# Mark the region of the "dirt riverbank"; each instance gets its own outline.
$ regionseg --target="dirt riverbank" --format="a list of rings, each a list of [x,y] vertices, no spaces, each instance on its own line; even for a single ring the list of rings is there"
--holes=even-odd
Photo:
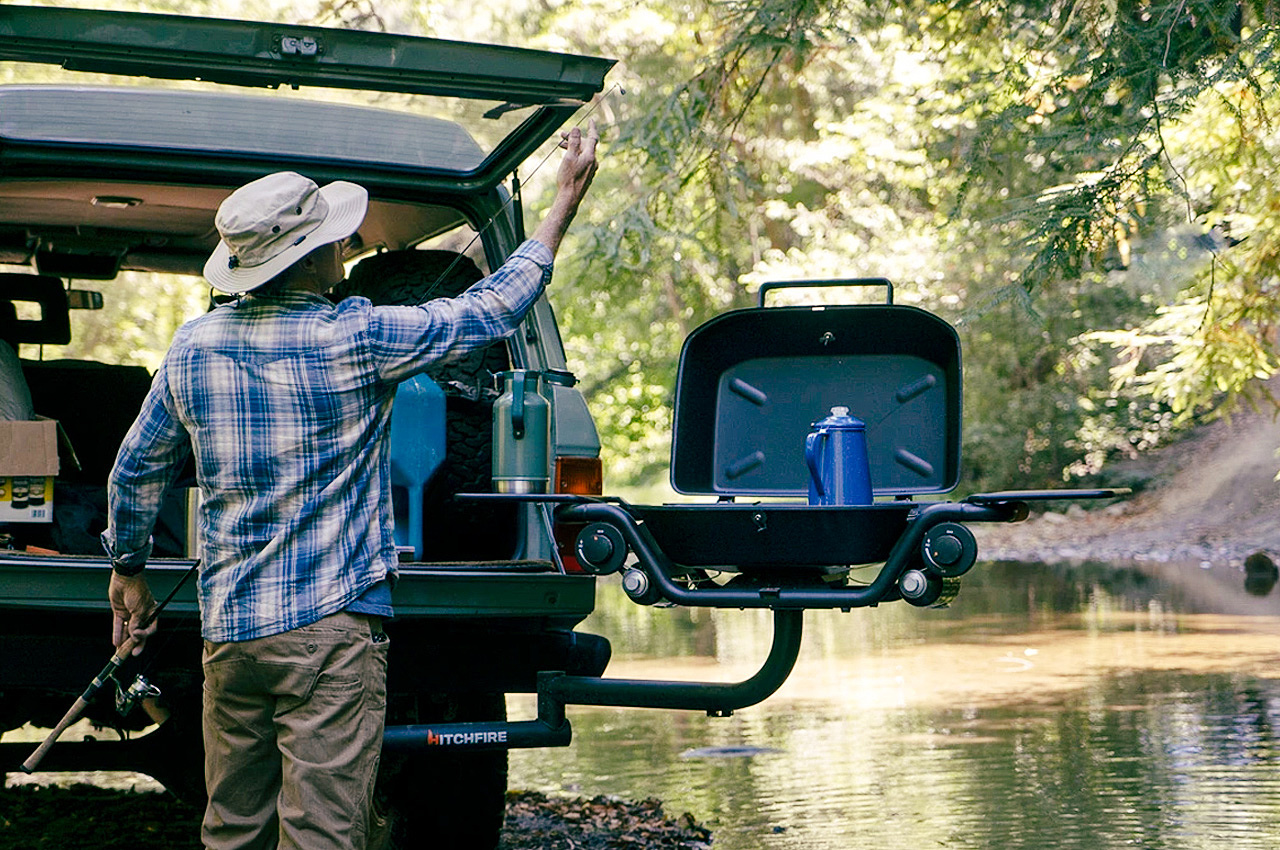
[[[1242,412],[1207,426],[1176,443],[1134,461],[1118,465],[1112,472],[1115,486],[1135,485],[1135,495],[1093,510],[1051,502],[1025,522],[999,525],[974,524],[982,558],[1041,561],[1105,560],[1184,561],[1241,568],[1248,557],[1259,552],[1280,563],[1280,482],[1275,481],[1280,465],[1280,422],[1270,410]]]
[[[0,789],[0,847],[12,850],[199,850],[199,811],[160,791],[134,792],[79,785],[66,788],[22,785]],[[506,821],[499,850],[709,850],[712,834],[689,814],[670,818],[657,800],[630,802],[606,798],[556,798],[532,792],[510,792],[507,799]]]

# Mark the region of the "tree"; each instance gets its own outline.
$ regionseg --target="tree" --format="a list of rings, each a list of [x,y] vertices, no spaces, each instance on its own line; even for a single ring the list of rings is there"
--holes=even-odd
[[[712,3],[624,9],[607,3],[561,7],[544,25],[559,32],[576,30],[574,15],[614,22],[604,33],[587,29],[572,48],[622,56],[618,82],[628,93],[603,107],[615,121],[596,195],[610,200],[592,207],[591,226],[576,253],[580,258],[565,316],[569,345],[585,365],[585,388],[605,427],[609,467],[637,481],[665,469],[675,362],[681,342],[693,328],[717,313],[753,303],[753,285],[771,277],[889,276],[899,280],[903,257],[931,257],[938,176],[921,152],[914,104],[897,99],[898,77],[914,69],[893,59],[889,21],[868,9],[835,2]],[[911,268],[913,283],[936,276],[935,268]],[[869,31],[884,42],[878,46],[861,35]]]
[[[958,83],[986,104],[970,133],[959,135],[971,173],[959,206],[1011,226],[1020,263],[1017,273],[988,297],[1007,300],[1014,289],[1030,304],[1085,281],[1094,290],[1110,289],[1130,306],[1113,317],[1094,313],[1095,332],[1080,335],[1061,365],[1104,362],[1108,345],[1118,354],[1110,386],[1092,385],[1079,397],[1085,414],[1072,442],[1082,453],[1066,470],[1096,473],[1109,455],[1151,447],[1177,428],[1230,408],[1238,401],[1266,398],[1265,380],[1275,373],[1276,245],[1260,211],[1272,209],[1275,190],[1260,178],[1275,166],[1269,119],[1274,110],[1275,33],[1269,6],[1193,0],[1175,3],[1152,2],[1031,4],[1022,17],[1002,16],[985,3],[962,4],[948,14],[963,43],[970,43],[974,24],[996,28],[1006,57],[992,73],[973,73]]]

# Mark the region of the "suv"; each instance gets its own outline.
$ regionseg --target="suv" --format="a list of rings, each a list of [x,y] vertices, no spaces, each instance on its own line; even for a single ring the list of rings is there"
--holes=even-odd
[[[146,367],[82,359],[56,347],[113,331],[92,322],[126,297],[135,273],[194,276],[188,286],[202,291],[201,268],[217,241],[213,212],[231,190],[268,172],[294,169],[322,183],[343,178],[369,189],[369,215],[347,247],[352,272],[338,297],[362,293],[377,303],[412,303],[461,291],[502,262],[524,239],[516,168],[601,89],[610,60],[376,33],[186,17],[0,5],[0,60],[58,64],[93,83],[0,86],[0,337],[17,349],[36,415],[57,421],[60,462],[55,469],[0,471],[0,731],[53,725],[107,659],[107,563],[96,537],[104,525],[106,477],[151,380]],[[514,338],[432,371],[432,393],[402,393],[392,423],[402,564],[392,623],[388,724],[504,720],[507,692],[532,691],[540,669],[599,676],[609,657],[608,641],[571,631],[594,606],[594,579],[560,554],[549,508],[519,501],[467,504],[454,494],[490,491],[493,375],[513,368],[560,373],[567,367],[551,306],[543,299]],[[44,770],[129,769],[150,774],[181,795],[202,796],[199,626],[193,587],[187,583],[167,608],[156,640],[118,676],[126,685],[139,670],[163,696],[122,717],[109,698],[93,700],[85,715],[94,726],[117,729],[119,740],[72,736],[49,751]],[[504,807],[506,750],[459,753],[389,752],[381,768],[379,801],[400,844],[419,836],[443,846],[493,846]],[[555,490],[600,492],[599,439],[583,398],[562,375],[554,387]],[[147,574],[161,599],[193,565],[198,546],[188,520],[198,492],[187,475],[171,493]],[[444,460],[425,466],[413,452],[437,432]],[[0,743],[7,770],[22,760],[30,744]],[[370,92],[396,107],[354,105],[354,91]]]

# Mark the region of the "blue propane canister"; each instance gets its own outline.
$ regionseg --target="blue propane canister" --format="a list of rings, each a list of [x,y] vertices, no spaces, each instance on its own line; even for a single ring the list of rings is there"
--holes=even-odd
[[[446,398],[442,389],[429,377],[420,374],[400,384],[393,404],[390,427],[390,457],[393,509],[395,520],[395,539],[398,546],[413,549],[413,560],[421,560],[423,551],[423,513],[425,488],[446,457]]]
[[[832,408],[829,416],[813,424],[813,430],[806,436],[805,457],[809,472],[808,502],[812,505],[870,505],[874,501],[870,474],[865,422],[851,416],[847,407],[838,406]]]

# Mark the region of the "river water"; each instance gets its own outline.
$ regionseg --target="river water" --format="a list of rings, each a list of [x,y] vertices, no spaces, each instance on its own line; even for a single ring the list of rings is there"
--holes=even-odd
[[[1027,565],[978,564],[950,609],[921,611],[900,603],[849,612],[807,612],[802,657],[787,684],[768,701],[724,719],[667,710],[569,707],[575,742],[568,748],[512,752],[510,786],[560,794],[661,798],[669,815],[688,812],[713,830],[716,850],[988,848],[1041,850],[1109,848],[1275,850],[1280,839],[1280,589],[1246,588],[1243,568],[1228,564]],[[640,608],[608,582],[585,629],[610,637],[614,647],[611,677],[735,681],[751,675],[767,652],[773,627],[768,612]],[[512,718],[533,717],[532,700],[512,698]]]

